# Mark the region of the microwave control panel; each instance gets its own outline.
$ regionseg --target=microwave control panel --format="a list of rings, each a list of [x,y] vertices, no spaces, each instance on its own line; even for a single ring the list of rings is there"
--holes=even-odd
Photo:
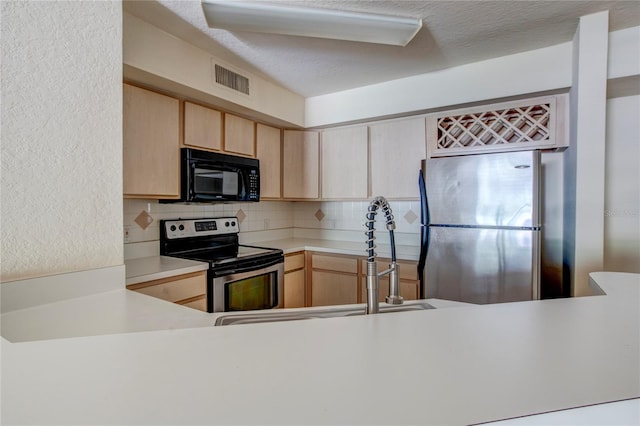
[[[250,201],[259,201],[259,192],[260,186],[259,175],[258,170],[252,169],[249,174],[249,187],[248,196]]]
[[[225,217],[223,218],[189,219],[167,220],[163,222],[165,235],[169,239],[187,238],[191,237],[215,235],[233,234],[239,232],[239,222],[237,217]]]

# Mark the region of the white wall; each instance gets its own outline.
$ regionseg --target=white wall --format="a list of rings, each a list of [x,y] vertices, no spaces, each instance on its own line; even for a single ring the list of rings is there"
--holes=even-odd
[[[609,53],[607,70],[609,79],[621,78],[632,76],[636,76],[640,74],[640,56],[639,52],[640,46],[640,26],[639,26],[611,32],[609,35],[609,43],[608,47]]]
[[[608,271],[631,272],[640,273],[640,107],[640,96],[630,96],[607,100],[607,109],[606,158],[604,222],[604,268]]]
[[[120,1],[84,2],[26,2],[1,2],[2,98],[1,112],[2,130],[1,161],[1,273],[2,281],[117,265],[123,263],[122,230],[122,30],[122,14]]]
[[[571,127],[570,146],[567,151],[565,167],[565,236],[564,241],[565,263],[569,268],[568,273],[571,277],[572,295],[579,296],[590,294],[588,273],[603,270],[603,242],[604,224],[602,214],[604,203],[604,153],[608,46],[608,10],[582,17],[574,39],[573,56],[573,81],[570,94],[571,110]]]
[[[242,114],[256,115],[249,118],[260,118],[264,117],[278,125],[300,126],[304,125],[304,98],[284,88],[242,70],[233,68],[207,52],[176,37],[128,13],[124,13],[124,60],[126,77],[154,86],[161,84],[163,89],[184,91],[184,95],[206,103],[220,106]],[[240,94],[220,85],[214,83],[212,69],[214,62],[225,66],[251,79],[251,96]]]
[[[465,65],[439,71],[315,97],[307,98],[305,105],[305,127],[324,126],[397,114],[404,114],[500,98],[517,96],[551,90],[565,89],[571,86],[571,42],[558,45]]]

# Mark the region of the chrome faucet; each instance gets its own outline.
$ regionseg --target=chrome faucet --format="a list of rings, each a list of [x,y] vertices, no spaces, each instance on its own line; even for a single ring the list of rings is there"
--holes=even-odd
[[[394,233],[395,225],[394,218],[388,202],[384,197],[378,196],[371,201],[368,208],[365,225],[368,230],[364,233],[367,237],[366,241],[368,254],[367,259],[367,276],[366,280],[367,284],[367,314],[375,314],[379,312],[379,278],[388,274],[390,279],[390,292],[385,301],[390,304],[403,304],[403,299],[399,294],[399,271],[396,259]],[[380,273],[377,272],[377,266],[376,261],[374,227],[376,212],[380,208],[385,215],[386,223],[386,227],[389,232],[391,251],[391,263],[388,269]]]

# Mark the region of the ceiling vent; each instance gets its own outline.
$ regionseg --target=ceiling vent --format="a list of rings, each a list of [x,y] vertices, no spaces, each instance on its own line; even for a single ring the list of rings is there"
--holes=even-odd
[[[219,84],[235,91],[246,95],[250,95],[250,79],[218,64],[214,63],[214,79],[215,83]]]

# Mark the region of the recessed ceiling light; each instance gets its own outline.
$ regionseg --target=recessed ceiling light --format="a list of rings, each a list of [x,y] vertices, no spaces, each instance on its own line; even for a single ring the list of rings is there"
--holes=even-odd
[[[421,19],[397,17],[383,15],[314,8],[289,6],[255,2],[212,0],[201,0],[202,8],[209,27],[234,31],[242,31],[323,38],[403,46],[410,42],[423,25]]]

